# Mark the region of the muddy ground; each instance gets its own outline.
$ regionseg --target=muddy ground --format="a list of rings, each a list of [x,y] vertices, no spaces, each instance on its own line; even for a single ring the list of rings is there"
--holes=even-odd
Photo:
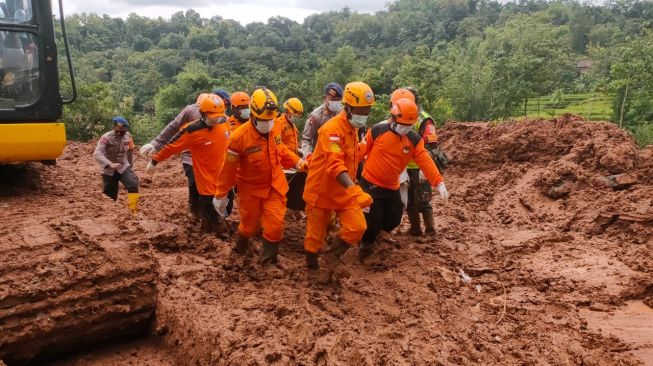
[[[147,336],[83,350],[53,361],[52,365],[464,365],[653,365],[653,146],[639,151],[631,138],[610,123],[587,122],[569,115],[555,120],[512,122],[496,125],[484,123],[447,124],[438,134],[453,163],[444,176],[452,196],[447,205],[434,198],[437,232],[435,237],[416,238],[398,232],[395,242],[381,242],[378,251],[364,264],[359,263],[353,250],[345,257],[353,276],[338,285],[316,285],[303,267],[302,241],[305,222],[299,217],[289,220],[280,257],[282,274],[263,273],[254,262],[231,255],[231,244],[201,232],[186,214],[186,189],[180,163],[177,159],[161,164],[153,180],[144,178],[145,158],[138,158],[135,169],[141,178],[143,196],[138,217],[129,216],[124,190],[116,204],[102,196],[99,169],[92,159],[93,144],[71,143],[55,168],[34,164],[0,168],[0,208],[3,222],[12,225],[0,235],[0,249],[12,250],[11,234],[37,222],[53,229],[62,225],[75,228],[92,240],[124,242],[134,253],[154,259],[157,291],[156,312]],[[405,220],[399,231],[408,229]]]

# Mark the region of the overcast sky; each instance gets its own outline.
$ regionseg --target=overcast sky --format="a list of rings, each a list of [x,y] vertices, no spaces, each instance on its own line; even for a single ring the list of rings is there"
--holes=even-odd
[[[125,18],[128,14],[133,12],[143,16],[154,17],[160,16],[168,18],[177,11],[184,11],[191,8],[199,12],[203,18],[208,18],[217,15],[227,19],[235,19],[244,25],[256,21],[266,22],[268,18],[279,15],[301,22],[310,14],[332,10],[339,10],[347,6],[351,9],[360,12],[372,13],[385,9],[385,4],[390,0],[359,0],[355,1],[345,0],[64,0],[64,11],[67,15],[82,12],[102,14]],[[53,9],[56,14],[59,9]]]

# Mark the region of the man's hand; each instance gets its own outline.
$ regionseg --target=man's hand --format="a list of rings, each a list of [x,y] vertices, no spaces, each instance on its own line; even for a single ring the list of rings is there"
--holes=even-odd
[[[441,198],[445,203],[448,201],[449,195],[448,191],[444,182],[442,182],[437,185],[437,188]]]
[[[224,198],[219,198],[215,197],[213,198],[212,203],[217,213],[221,218],[225,218],[227,217],[227,213],[226,209],[229,201],[228,197],[225,196]]]
[[[302,159],[300,159],[295,165],[295,169],[301,172],[305,172],[308,171],[308,163],[306,160]]]
[[[149,143],[142,146],[139,151],[141,155],[149,155],[155,152],[156,152],[156,148],[150,143]]]
[[[354,184],[349,187],[345,190],[352,198],[356,200],[358,204],[361,208],[365,208],[370,207],[373,202],[373,200],[371,196],[362,190],[360,186]]]
[[[120,169],[121,165],[120,163],[112,163],[108,165],[113,169],[116,170]]]
[[[153,175],[156,169],[156,164],[154,164],[151,160],[146,167],[146,173],[150,175]]]

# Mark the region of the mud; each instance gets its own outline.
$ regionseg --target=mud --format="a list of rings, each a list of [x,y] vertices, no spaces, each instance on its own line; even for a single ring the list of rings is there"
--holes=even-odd
[[[70,144],[58,167],[29,166],[39,182],[26,186],[2,183],[7,192],[0,200],[4,221],[11,219],[14,228],[2,234],[3,238],[30,227],[29,216],[58,221],[62,227],[75,227],[87,238],[113,237],[154,261],[157,286],[156,315],[148,341],[111,346],[59,361],[56,365],[267,365],[459,365],[476,364],[539,365],[543,364],[634,365],[651,364],[652,334],[646,324],[653,293],[653,147],[639,151],[630,137],[613,125],[566,116],[558,119],[500,123],[448,123],[438,134],[453,164],[444,176],[452,196],[447,205],[434,198],[437,234],[430,238],[414,238],[399,232],[395,242],[381,242],[378,250],[364,265],[357,262],[355,249],[346,254],[346,263],[354,275],[338,285],[318,285],[303,267],[303,218],[289,221],[280,257],[282,273],[263,272],[256,264],[256,257],[248,260],[231,255],[231,244],[201,232],[186,214],[185,180],[178,159],[160,164],[153,180],[144,179],[145,158],[138,158],[135,170],[141,175],[143,199],[138,217],[129,217],[123,191],[116,204],[101,197],[99,172],[91,158],[92,144]],[[39,231],[30,230],[28,241],[39,242]],[[610,184],[606,177],[623,174],[619,184]],[[637,321],[623,321],[634,311],[642,311]],[[405,221],[399,231],[408,229]]]

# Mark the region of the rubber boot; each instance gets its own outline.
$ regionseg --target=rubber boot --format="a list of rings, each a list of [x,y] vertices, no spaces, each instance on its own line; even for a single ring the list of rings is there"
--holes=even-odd
[[[413,208],[407,209],[407,213],[409,220],[410,225],[409,234],[415,236],[421,236],[423,233],[421,228],[420,215],[418,211]]]
[[[262,241],[262,252],[260,262],[262,265],[271,264],[277,264],[278,260],[277,256],[278,254],[279,242],[270,243],[267,239],[263,238]]]
[[[359,248],[359,260],[362,264],[363,263],[365,259],[371,255],[374,251],[374,243],[369,243],[361,242],[361,244]]]
[[[138,203],[140,198],[140,194],[138,193],[128,193],[127,201],[128,207],[132,213],[132,214],[136,214],[138,211]]]
[[[311,270],[318,270],[319,268],[318,254],[306,251],[305,253],[306,261],[306,267]]]
[[[216,236],[220,239],[225,240],[229,238],[229,234],[225,219],[220,218],[216,224],[215,225],[214,229]]]
[[[425,234],[430,236],[435,234],[435,230],[434,215],[432,210],[424,210],[422,213],[422,217],[424,221],[425,229]]]
[[[234,252],[239,253],[237,254],[243,255],[247,254],[247,252],[249,248],[249,238],[244,236],[239,233],[237,238],[237,242],[235,247],[234,248]]]
[[[350,277],[349,271],[345,268],[341,257],[351,246],[337,236],[332,242],[329,249],[324,252],[323,261],[326,272],[321,276],[320,281],[322,283],[330,283],[332,281]]]

